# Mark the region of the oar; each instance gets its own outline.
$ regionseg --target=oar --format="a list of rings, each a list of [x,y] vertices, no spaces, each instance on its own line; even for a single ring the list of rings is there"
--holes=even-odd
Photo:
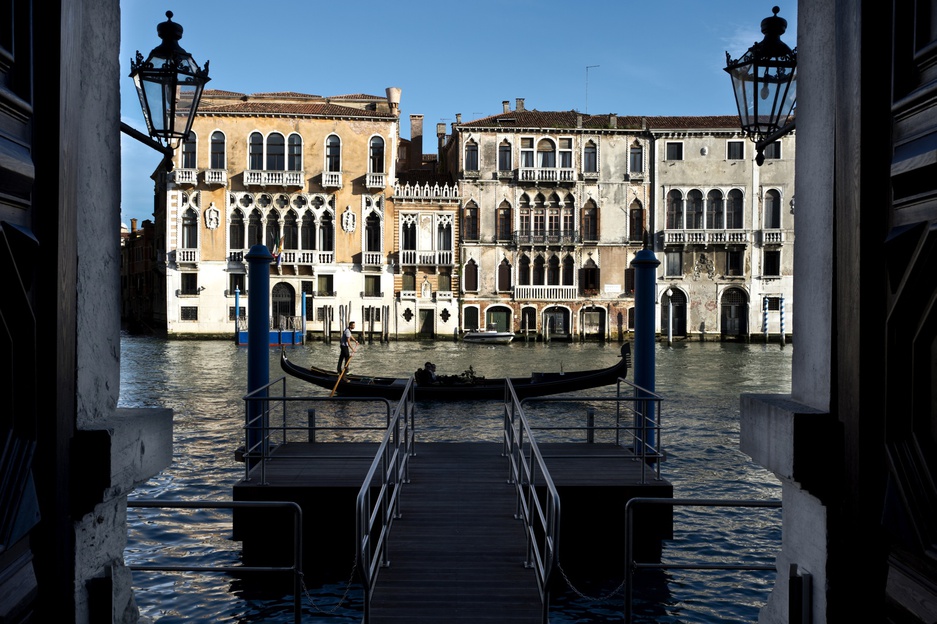
[[[345,363],[343,368],[338,377],[336,383],[331,392],[330,397],[334,395],[338,386],[348,367],[351,359],[354,355],[356,351],[352,351]]]

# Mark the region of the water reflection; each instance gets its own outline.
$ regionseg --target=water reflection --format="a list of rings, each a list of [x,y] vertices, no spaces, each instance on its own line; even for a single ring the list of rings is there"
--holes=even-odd
[[[661,474],[673,484],[676,497],[778,499],[781,491],[775,479],[739,451],[739,393],[789,393],[792,347],[711,343],[681,343],[657,349],[656,389],[664,397],[662,442],[668,455]],[[126,335],[122,341],[120,406],[165,406],[175,411],[173,464],[134,493],[134,497],[191,500],[227,500],[244,469],[233,454],[242,441],[247,352],[227,341],[169,341]],[[350,366],[358,374],[406,376],[430,360],[441,374],[459,374],[471,366],[479,376],[525,376],[533,372],[586,370],[613,365],[620,351],[617,344],[518,343],[492,346],[442,341],[361,345]],[[770,573],[673,571],[665,573],[640,572],[636,578],[635,613],[642,622],[754,621],[774,581]],[[134,573],[138,603],[144,615],[161,624],[186,620],[233,620],[241,622],[292,622],[291,595],[256,595],[239,580],[207,574]],[[127,563],[179,561],[230,564],[239,559],[239,542],[232,541],[230,511],[220,510],[181,513],[131,509]],[[678,532],[664,554],[675,562],[698,554],[736,562],[770,559],[781,540],[779,511],[725,510],[705,512],[677,510]],[[500,440],[501,406],[486,404],[421,403],[417,411],[419,441]],[[622,580],[575,578],[554,594],[551,622],[610,622],[622,620],[622,593],[597,601],[587,599],[612,593]],[[304,622],[360,622],[360,588],[347,582],[353,565],[339,577],[318,582],[304,598]],[[291,361],[332,369],[338,357],[338,344],[314,343],[288,348]],[[317,408],[317,423],[323,426],[347,426],[383,416],[362,416],[363,408],[346,405],[332,412]],[[602,414],[602,405],[584,400],[542,416],[545,422],[582,424],[588,406]],[[287,379],[290,394],[324,396],[328,391]],[[270,349],[270,378],[281,378],[278,349]]]

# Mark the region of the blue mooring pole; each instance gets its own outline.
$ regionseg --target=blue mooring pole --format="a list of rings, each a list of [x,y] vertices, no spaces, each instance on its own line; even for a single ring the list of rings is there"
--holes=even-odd
[[[265,245],[253,245],[245,257],[249,264],[248,275],[248,359],[247,392],[251,393],[269,384],[269,313],[270,308],[269,267],[274,258]],[[246,415],[248,422],[246,451],[250,469],[258,463],[267,424],[262,417],[264,406],[263,401],[249,401]]]
[[[635,320],[634,343],[634,384],[647,391],[655,392],[656,343],[655,320],[656,298],[656,272],[660,262],[645,242],[645,248],[637,253],[631,263],[635,270]],[[656,445],[655,415],[653,405],[646,402],[638,402],[635,417],[635,435],[644,438],[640,441],[646,452],[651,452]],[[638,399],[644,394],[639,390]],[[636,441],[635,453],[639,452]]]

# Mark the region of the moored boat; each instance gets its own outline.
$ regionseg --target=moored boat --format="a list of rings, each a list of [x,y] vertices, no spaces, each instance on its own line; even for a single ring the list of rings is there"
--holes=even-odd
[[[620,361],[606,368],[586,371],[533,373],[528,377],[510,378],[519,398],[550,395],[593,388],[615,383],[620,378],[626,378],[631,359],[630,342],[621,346]],[[339,382],[339,373],[314,367],[304,367],[290,361],[284,349],[281,353],[281,368],[288,374],[323,388],[334,390],[337,395],[396,399],[400,397],[407,383],[407,378],[380,377],[345,373]],[[504,398],[505,378],[487,378],[476,375],[471,368],[461,375],[445,376],[433,383],[417,383],[415,387],[416,399],[434,401],[499,400]]]
[[[471,330],[464,333],[461,339],[465,342],[491,344],[508,344],[513,341],[515,334],[513,331],[498,331],[496,328],[490,327],[488,329],[482,330]]]

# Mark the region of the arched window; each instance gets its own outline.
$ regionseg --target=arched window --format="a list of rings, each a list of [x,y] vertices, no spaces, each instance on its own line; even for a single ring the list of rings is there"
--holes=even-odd
[[[210,169],[226,169],[226,148],[225,137],[223,133],[219,131],[214,131],[211,136],[210,155]]]
[[[479,237],[478,206],[473,202],[469,202],[465,207],[463,211],[463,240],[472,241],[477,241]]]
[[[479,167],[478,154],[478,147],[477,143],[470,139],[465,146],[465,162],[464,169],[467,171],[478,171]]]
[[[314,250],[316,247],[315,234],[316,230],[315,225],[315,218],[313,214],[310,210],[306,210],[301,221],[300,232],[300,240],[301,248],[305,250]]]
[[[287,167],[289,171],[302,171],[302,138],[297,134],[290,134],[288,141],[288,160]]]
[[[280,224],[278,216],[276,212],[270,211],[267,216],[267,221],[265,231],[265,243],[268,249],[271,253],[275,253],[279,246],[280,238]]]
[[[299,248],[299,233],[297,215],[293,210],[289,210],[284,218],[283,235],[283,249],[295,250]]]
[[[765,193],[764,208],[765,212],[764,219],[764,229],[779,229],[781,226],[781,202],[780,193],[774,189],[770,189]]]
[[[562,218],[562,227],[565,237],[565,242],[576,242],[573,238],[575,229],[574,212],[575,201],[573,194],[567,194],[561,210]]]
[[[722,192],[718,190],[711,190],[708,194],[707,198],[706,217],[706,229],[723,229],[724,225],[724,201]]]
[[[537,145],[537,166],[543,168],[556,168],[556,147],[552,140],[548,139],[541,139]]]
[[[683,198],[681,193],[676,190],[672,190],[667,194],[666,205],[666,229],[684,229],[683,210]]]
[[[531,236],[531,221],[530,200],[526,193],[521,195],[519,202],[519,227],[521,235],[527,237]]]
[[[530,271],[530,260],[528,256],[524,255],[519,259],[518,272],[518,285],[530,285],[530,280],[531,276]]]
[[[533,285],[544,285],[545,267],[544,259],[541,256],[537,256],[534,261],[532,280]]]
[[[182,145],[182,169],[196,169],[196,135],[191,130]]]
[[[510,204],[506,201],[502,201],[498,208],[496,213],[497,233],[497,239],[501,241],[507,241],[512,239],[512,217]]]
[[[560,285],[560,266],[559,259],[554,255],[549,259],[547,271],[547,285]]]
[[[570,286],[574,285],[574,260],[570,255],[566,255],[563,260],[562,267],[562,285],[566,286]]]
[[[507,260],[503,259],[498,268],[498,283],[497,290],[501,292],[510,291],[511,289],[511,267]]]
[[[436,249],[442,251],[451,251],[453,247],[453,242],[452,221],[448,219],[440,219],[437,224],[437,245]]]
[[[744,227],[743,222],[743,197],[741,191],[737,189],[733,189],[728,193],[726,207],[726,229],[741,229]]]
[[[415,219],[408,219],[401,225],[401,250],[412,251],[417,250],[417,240],[416,223]]]
[[[594,142],[590,140],[584,148],[583,159],[583,170],[588,173],[593,173],[597,172],[597,148]]]
[[[262,217],[260,211],[255,208],[250,214],[248,221],[247,234],[247,247],[262,244],[263,240]]]
[[[544,236],[546,231],[545,212],[544,206],[545,202],[544,196],[538,192],[534,199],[533,222],[533,235],[540,237]]]
[[[471,259],[465,264],[464,279],[464,287],[465,291],[478,291],[478,269],[477,265],[473,259]]]
[[[326,145],[326,170],[330,172],[341,172],[341,143],[339,137],[335,135],[330,135],[327,140]]]
[[[558,196],[556,193],[552,193],[549,198],[549,201],[547,213],[547,231],[552,235],[557,235],[560,231],[560,213],[559,209],[560,201]]]
[[[263,136],[258,132],[253,132],[249,138],[249,157],[248,170],[263,170]]]
[[[512,146],[507,140],[503,140],[499,145],[498,154],[498,170],[503,172],[512,170]]]
[[[332,213],[326,212],[320,217],[319,224],[319,249],[325,252],[330,252],[334,251],[334,219]]]
[[[285,170],[285,142],[282,134],[274,132],[269,135],[267,139],[266,150],[266,170],[271,171],[281,171]]]
[[[703,197],[701,191],[694,189],[687,194],[687,202],[686,206],[687,214],[687,229],[702,229],[704,224],[703,201]]]
[[[181,243],[181,248],[188,249],[196,249],[198,246],[198,215],[191,207],[183,213],[182,220]]]
[[[629,240],[633,242],[640,242],[644,241],[645,227],[644,210],[641,204],[638,200],[634,200],[630,206],[629,223]]]
[[[367,217],[365,221],[365,251],[375,252],[382,251],[381,238],[381,221],[379,216],[372,212]]]
[[[582,223],[582,232],[583,240],[588,241],[598,241],[598,212],[595,203],[590,199],[583,208]]]
[[[370,140],[370,146],[369,173],[384,173],[384,142],[381,137],[375,136]]]
[[[240,250],[245,248],[245,225],[243,215],[240,209],[234,209],[231,214],[229,228],[229,248],[233,250]]]
[[[643,150],[640,144],[636,141],[630,146],[629,159],[629,173],[643,173]]]

